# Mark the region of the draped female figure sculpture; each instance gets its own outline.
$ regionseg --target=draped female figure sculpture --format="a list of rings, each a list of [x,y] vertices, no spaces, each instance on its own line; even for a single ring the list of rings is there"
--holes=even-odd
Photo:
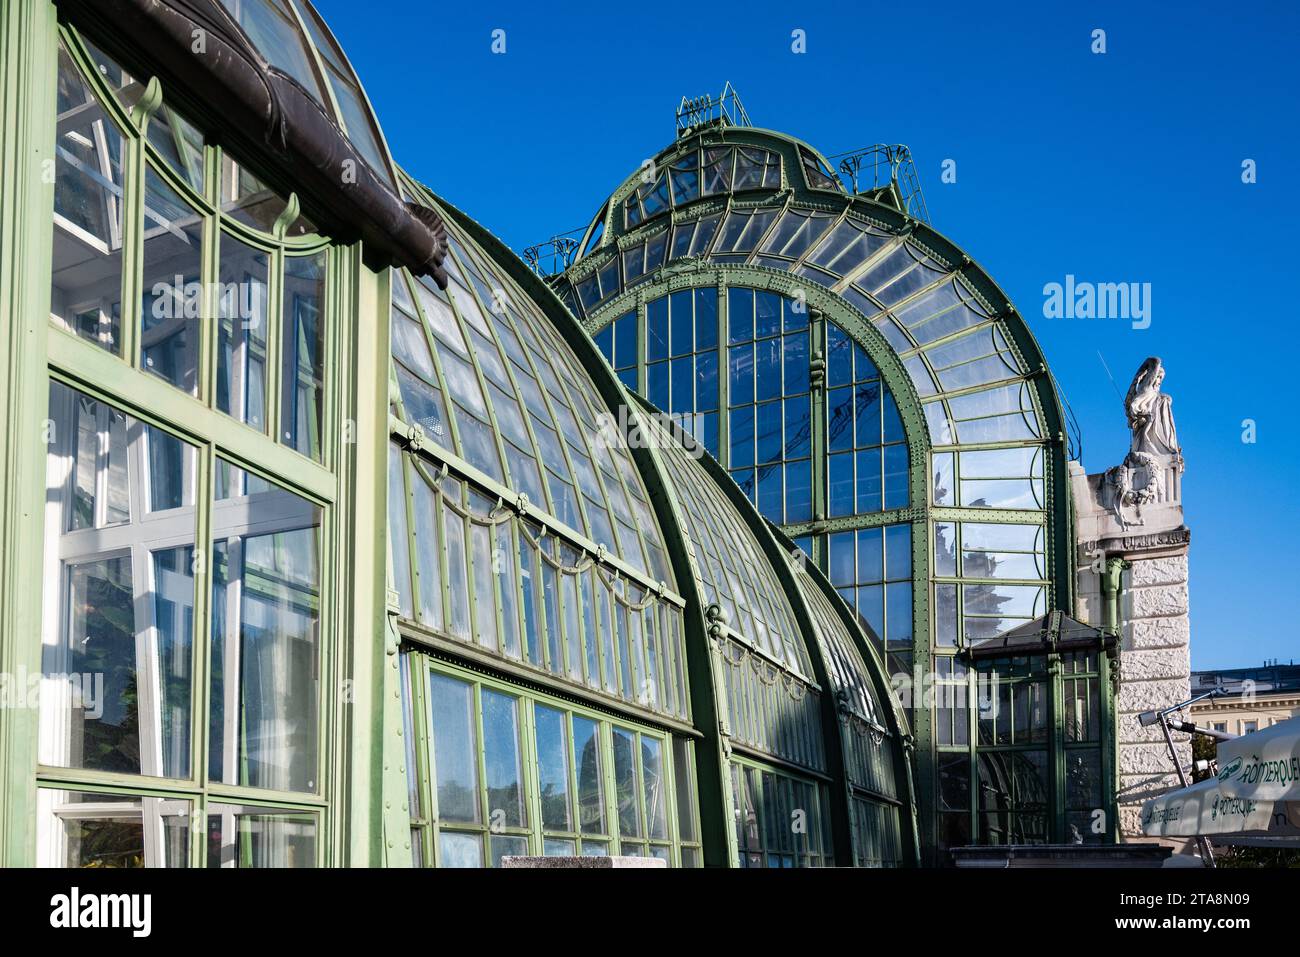
[[[1132,432],[1131,452],[1179,457],[1181,453],[1171,410],[1172,398],[1159,390],[1165,374],[1161,360],[1156,357],[1149,357],[1142,363],[1129,388],[1125,400],[1125,408],[1129,425]]]
[[[1122,529],[1143,525],[1142,506],[1162,501],[1166,495],[1165,469],[1182,472],[1183,462],[1171,410],[1172,398],[1160,391],[1165,374],[1161,359],[1150,356],[1141,364],[1130,385],[1124,403],[1127,420],[1132,433],[1130,450],[1122,465],[1111,468],[1104,475],[1101,492],[1103,501]],[[1126,509],[1133,510],[1133,518],[1126,514]]]

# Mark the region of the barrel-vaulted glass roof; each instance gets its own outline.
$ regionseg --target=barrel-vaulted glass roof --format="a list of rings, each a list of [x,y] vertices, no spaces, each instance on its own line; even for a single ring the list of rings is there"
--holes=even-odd
[[[696,572],[706,604],[716,604],[723,613],[722,623],[742,641],[803,678],[810,679],[812,674],[806,644],[797,626],[790,602],[753,532],[713,479],[693,461],[703,450],[693,443],[690,448],[674,440],[665,424],[651,418],[651,424],[685,521],[684,529],[694,552]]]
[[[426,277],[414,279],[404,271],[393,275],[393,376],[396,387],[394,411],[406,423],[419,426],[429,441],[458,456],[492,482],[529,501],[610,555],[654,581],[673,582],[659,528],[649,504],[646,488],[623,445],[606,441],[609,413],[569,348],[554,332],[533,303],[454,226],[449,226],[450,251],[446,264],[451,281],[445,293]]]
[[[468,231],[459,213],[412,181],[405,187],[448,221],[447,291],[398,269],[393,272],[390,387],[395,445],[390,465],[390,541],[400,617],[420,634],[442,635],[670,718],[689,720],[687,595],[695,593],[719,653],[717,679],[729,737],[738,747],[823,774],[827,769],[827,734],[840,733],[822,722],[821,660],[858,724],[845,738],[847,752],[857,780],[893,781],[896,748],[869,673],[842,618],[816,583],[797,586],[774,538],[751,506],[729,494],[722,474],[689,435],[621,392],[624,408],[616,417],[557,325],[558,302],[550,315],[511,278],[501,255]],[[654,483],[629,452],[639,441],[653,450]],[[661,520],[666,508],[683,540],[668,549]],[[857,740],[862,728],[875,735],[869,745]],[[892,799],[892,784],[871,789]]]
[[[267,63],[296,81],[340,128],[379,177],[390,185],[394,184],[394,172],[378,123],[360,84],[336,40],[308,0],[221,0],[221,4]]]
[[[391,565],[402,627],[427,641],[447,640],[668,719],[687,722],[691,714],[680,595],[645,481],[610,421],[609,407],[573,352],[534,300],[513,282],[500,261],[458,225],[442,202],[409,180],[403,186],[448,220],[447,290],[398,268],[392,271],[391,318],[389,528]]]
[[[768,533],[756,513],[745,514],[725,493],[717,475],[710,474],[702,447],[668,420],[642,412],[639,421],[661,461],[691,557],[711,636],[716,642],[720,672],[717,679],[725,706],[727,729],[732,741],[751,750],[820,772],[826,771],[825,733],[820,707],[822,691],[814,679],[813,634],[802,630],[791,600],[799,600],[795,590],[786,586],[757,535]]]

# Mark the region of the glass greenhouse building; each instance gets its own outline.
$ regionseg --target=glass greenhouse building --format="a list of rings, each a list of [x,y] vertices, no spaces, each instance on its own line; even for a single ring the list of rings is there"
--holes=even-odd
[[[611,193],[556,275],[540,275],[472,218],[397,166],[345,54],[307,0],[0,0],[0,401],[7,430],[0,440],[0,861],[9,867],[500,866],[506,857],[642,857],[681,867],[898,867],[945,864],[950,846],[1115,841],[1114,640],[1072,621],[1075,555],[1063,414],[1050,373],[1025,323],[986,273],[933,227],[900,182],[843,185],[825,156],[793,137],[751,127],[741,111],[684,104],[675,141]]]

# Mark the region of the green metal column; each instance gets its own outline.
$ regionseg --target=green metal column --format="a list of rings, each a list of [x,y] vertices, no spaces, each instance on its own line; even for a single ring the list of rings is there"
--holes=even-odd
[[[0,433],[0,555],[7,557],[0,565],[0,672],[6,684],[0,715],[0,866],[29,866],[35,863],[35,775],[38,716],[34,694],[40,669],[42,543],[48,389],[45,366],[51,271],[57,54],[57,28],[54,7],[45,0],[0,0],[0,96],[5,122],[0,125],[0,419],[6,426]]]
[[[826,382],[826,331],[823,313],[817,309],[809,309],[810,357],[811,443],[811,467],[812,517],[815,522],[824,521],[827,515]]]
[[[1131,567],[1131,562],[1117,557],[1107,559],[1101,574],[1104,628],[1117,639],[1113,649],[1099,653],[1099,692],[1102,703],[1102,721],[1103,795],[1106,800],[1106,830],[1109,841],[1118,841],[1120,837],[1118,814],[1119,762],[1119,737],[1117,724],[1116,699],[1120,677],[1120,619],[1119,606],[1124,570]]]
[[[340,625],[336,633],[341,686],[335,698],[339,708],[335,817],[340,850],[336,863],[357,866],[378,866],[384,864],[384,801],[407,799],[404,783],[394,796],[395,784],[390,781],[386,735],[400,735],[402,728],[400,707],[394,725],[388,699],[400,690],[395,653],[387,654],[387,514],[389,302],[389,271],[377,274],[364,265],[358,247],[347,258],[350,281],[342,315],[344,334],[337,368],[345,378],[343,395],[355,398],[342,403],[342,431],[339,460],[340,486],[338,523],[342,531],[342,561],[337,565]]]

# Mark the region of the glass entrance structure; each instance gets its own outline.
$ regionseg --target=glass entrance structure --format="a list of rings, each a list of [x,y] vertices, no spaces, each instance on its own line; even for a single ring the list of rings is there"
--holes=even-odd
[[[1113,642],[1094,628],[1079,656],[1052,637],[1051,614],[1071,609],[1074,553],[1065,422],[1052,377],[1026,323],[987,273],[924,219],[924,205],[899,174],[897,147],[878,181],[857,183],[861,162],[845,162],[849,189],[820,152],[791,136],[754,128],[728,97],[679,121],[677,139],[631,174],[601,205],[554,285],[628,388],[637,390],[698,440],[763,515],[794,540],[829,578],[884,656],[916,733],[922,842],[938,859],[944,847],[972,844],[1114,841]],[[1010,653],[999,637],[1018,629],[1043,637]]]
[[[705,429],[667,419],[631,393],[557,294],[477,222],[410,177],[392,159],[357,78],[327,28],[306,0],[0,1],[0,292],[1,412],[14,427],[0,440],[0,671],[6,678],[0,721],[0,858],[7,866],[500,866],[507,857],[608,855],[656,858],[671,866],[913,866],[921,860],[908,718],[857,607],[783,530],[765,521],[737,466],[719,466]],[[689,316],[689,386],[709,370],[707,327],[732,313],[692,294]],[[781,312],[779,361],[822,328]],[[902,438],[869,437],[856,453],[876,451],[888,493]],[[754,293],[750,353],[770,355],[767,302]],[[747,408],[762,422],[799,396],[767,397],[764,377]],[[808,437],[782,460],[792,476],[819,469]]]

